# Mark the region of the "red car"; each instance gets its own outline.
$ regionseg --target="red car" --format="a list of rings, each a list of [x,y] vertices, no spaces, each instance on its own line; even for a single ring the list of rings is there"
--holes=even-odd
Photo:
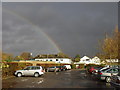
[[[88,71],[90,72],[88,73],[92,73],[102,67],[90,67]]]

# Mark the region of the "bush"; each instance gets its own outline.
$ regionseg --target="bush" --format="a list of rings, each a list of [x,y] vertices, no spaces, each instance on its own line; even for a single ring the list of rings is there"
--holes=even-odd
[[[76,65],[74,64],[72,64],[71,67],[72,69],[76,69]]]

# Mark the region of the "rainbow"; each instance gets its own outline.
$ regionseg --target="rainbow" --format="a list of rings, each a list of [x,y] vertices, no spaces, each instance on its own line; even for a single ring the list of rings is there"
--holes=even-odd
[[[36,29],[40,30],[40,33],[45,36],[49,43],[51,43],[55,49],[59,52],[63,52],[62,51],[59,47],[58,45],[48,34],[41,30],[41,28],[33,23],[33,22],[26,17],[17,13],[17,12],[9,10],[5,8],[2,8],[2,12],[6,12],[12,15],[14,15],[19,18],[26,21],[27,22],[35,28],[36,31]],[[4,9],[4,10],[3,11],[3,9]]]

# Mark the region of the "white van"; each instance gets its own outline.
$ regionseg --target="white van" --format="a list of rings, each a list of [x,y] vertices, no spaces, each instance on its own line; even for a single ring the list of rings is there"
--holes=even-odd
[[[71,69],[71,65],[63,65],[66,66],[67,70],[70,70]]]

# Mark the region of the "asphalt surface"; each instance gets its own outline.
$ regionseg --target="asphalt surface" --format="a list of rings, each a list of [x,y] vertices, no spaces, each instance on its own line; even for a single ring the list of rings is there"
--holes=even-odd
[[[97,80],[95,77],[85,72],[87,71],[84,70],[66,70],[68,71],[56,72],[47,72],[42,76],[37,78],[33,77],[17,77],[13,76],[13,77],[7,79],[3,79],[2,82],[2,88],[101,88],[101,89],[105,88],[109,89],[114,88],[108,83],[107,83],[104,81]]]

